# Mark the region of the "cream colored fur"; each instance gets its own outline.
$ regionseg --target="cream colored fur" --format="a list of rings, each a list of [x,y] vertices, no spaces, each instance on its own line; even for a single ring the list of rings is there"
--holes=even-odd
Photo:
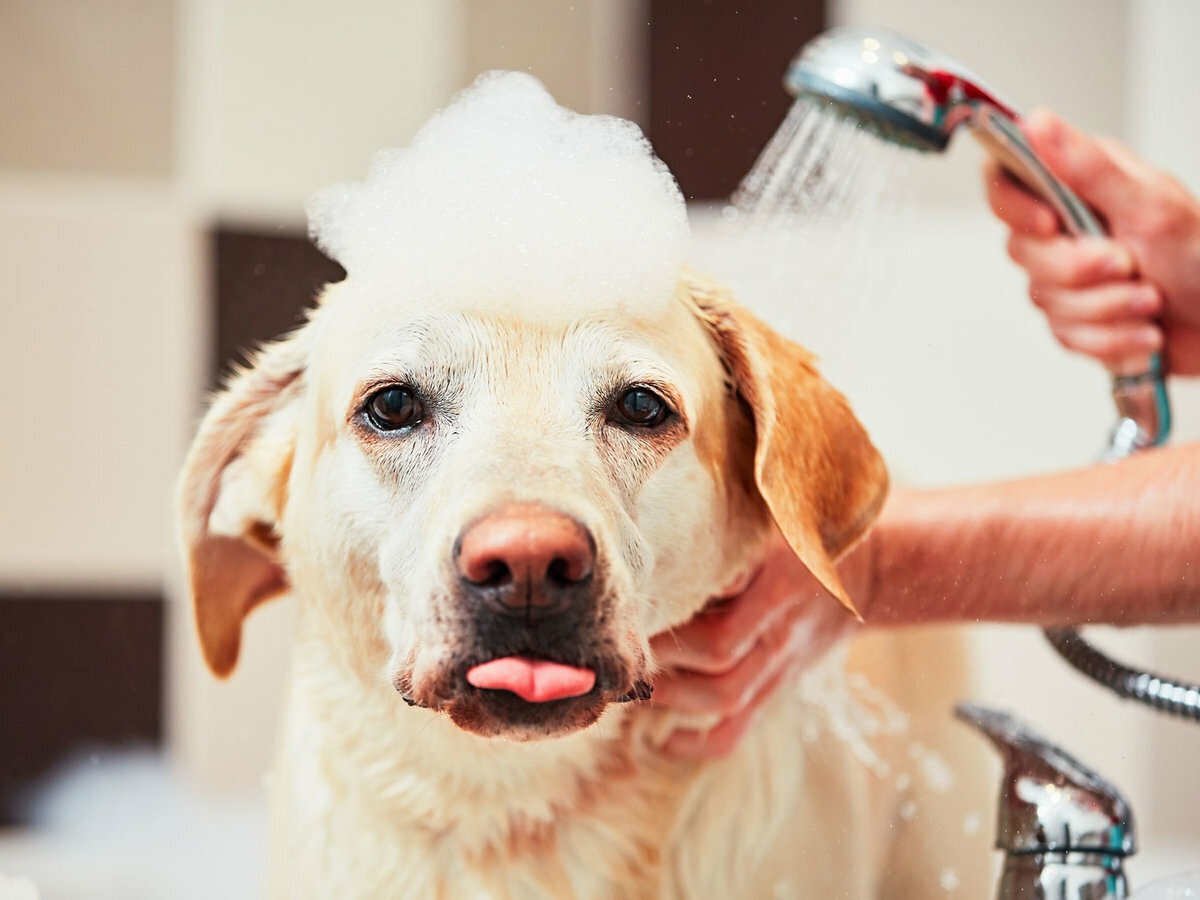
[[[310,898],[664,898],[937,896],[939,873],[963,851],[953,833],[933,852],[904,815],[904,803],[925,803],[912,757],[912,737],[886,703],[875,707],[847,685],[844,654],[836,654],[772,698],[734,754],[717,762],[685,765],[662,756],[654,746],[679,720],[650,703],[609,704],[596,724],[567,733],[479,736],[431,709],[408,707],[393,684],[400,675],[418,688],[452,668],[462,626],[455,614],[448,552],[465,523],[505,502],[538,502],[566,512],[591,529],[607,579],[613,656],[652,680],[648,638],[686,620],[753,560],[772,529],[778,526],[809,565],[846,599],[831,562],[860,536],[882,499],[882,467],[839,398],[818,380],[803,352],[767,331],[711,286],[688,276],[674,301],[647,314],[624,308],[526,316],[518,301],[502,309],[444,306],[432,309],[336,284],[300,332],[266,349],[214,404],[195,444],[181,484],[181,510],[202,645],[213,669],[227,675],[236,661],[241,619],[256,603],[287,589],[299,605],[299,624],[274,793],[271,895]],[[609,428],[596,401],[616,384],[669,386],[687,428],[654,445]],[[405,437],[370,435],[357,417],[364,382],[425,384],[442,398],[436,423]],[[903,655],[896,640],[878,639],[864,666],[876,688],[904,700]],[[985,888],[960,870],[962,896],[982,896]],[[765,453],[763,444],[771,428],[787,438]]]

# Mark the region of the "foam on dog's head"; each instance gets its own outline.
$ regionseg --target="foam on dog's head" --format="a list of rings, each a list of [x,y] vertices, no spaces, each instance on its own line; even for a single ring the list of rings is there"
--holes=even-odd
[[[689,239],[685,204],[673,178],[634,124],[609,116],[583,116],[558,106],[536,79],[516,72],[483,75],[421,129],[408,148],[382,151],[375,157],[365,182],[332,186],[309,201],[310,234],[322,249],[345,267],[351,280],[406,303],[537,306],[540,312],[622,304],[642,309],[656,298],[668,303]]]

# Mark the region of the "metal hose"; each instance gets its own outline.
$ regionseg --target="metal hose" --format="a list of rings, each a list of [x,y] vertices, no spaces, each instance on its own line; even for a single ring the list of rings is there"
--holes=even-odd
[[[1200,722],[1200,685],[1184,683],[1128,667],[1112,659],[1081,638],[1074,629],[1048,629],[1044,632],[1048,641],[1065,660],[1079,671],[1122,697],[1136,700],[1169,714]]]

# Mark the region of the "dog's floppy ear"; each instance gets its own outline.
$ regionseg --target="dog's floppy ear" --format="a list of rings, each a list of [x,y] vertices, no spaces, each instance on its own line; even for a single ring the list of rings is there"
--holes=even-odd
[[[683,284],[683,296],[712,333],[735,387],[753,411],[756,434],[754,469],[755,483],[782,534],[801,561],[836,598],[853,613],[858,614],[837,573],[835,562],[861,538],[884,504],[888,483],[887,468],[843,396],[820,377],[813,364],[813,357],[801,347],[776,332],[712,285],[690,275]]]
[[[288,584],[278,558],[278,526],[286,500],[286,487],[294,449],[298,404],[306,355],[301,333],[261,350],[250,367],[239,372],[213,402],[189,451],[180,479],[177,507],[180,531],[198,633],[206,662],[214,673],[224,678],[234,669],[240,648],[242,620],[257,604],[287,590]]]

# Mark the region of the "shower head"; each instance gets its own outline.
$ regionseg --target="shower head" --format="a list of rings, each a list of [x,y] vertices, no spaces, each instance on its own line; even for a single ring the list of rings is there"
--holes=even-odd
[[[1014,111],[965,68],[918,42],[887,30],[848,27],[829,30],[808,43],[792,60],[783,82],[793,97],[810,96],[877,133],[886,140],[924,151],[944,151],[956,126],[967,122],[980,104],[992,106],[1010,119],[1016,119]]]
[[[945,151],[957,126],[966,125],[990,154],[1034,192],[1047,200],[1072,234],[1104,235],[1103,229],[1089,209],[1040,162],[1017,125],[1019,115],[990,88],[961,65],[917,41],[883,29],[847,27],[827,31],[805,45],[791,61],[783,82],[792,97],[809,99],[859,124],[885,141],[927,152]]]

